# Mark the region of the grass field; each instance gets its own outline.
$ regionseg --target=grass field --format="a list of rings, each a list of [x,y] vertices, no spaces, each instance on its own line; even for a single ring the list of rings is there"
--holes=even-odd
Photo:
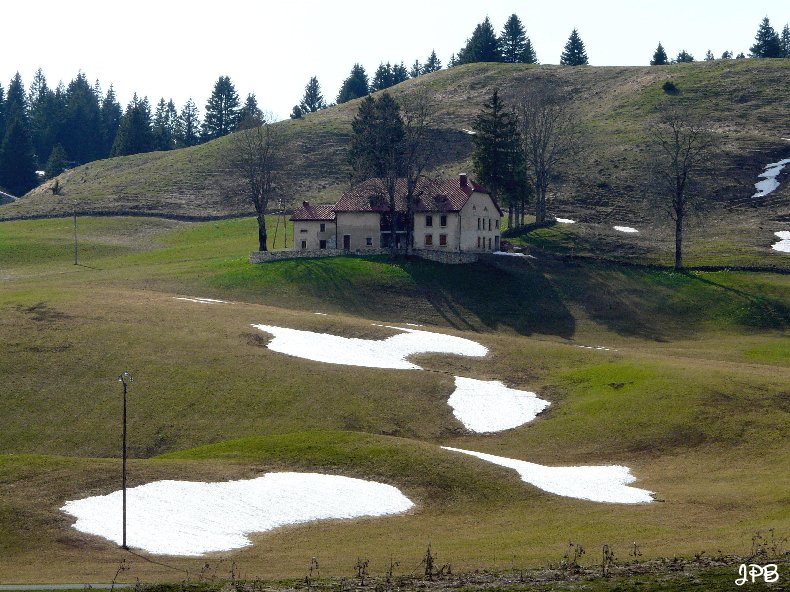
[[[71,219],[0,222],[0,582],[110,581],[124,557],[128,567],[118,581],[178,581],[208,565],[219,574],[234,568],[247,577],[303,577],[314,556],[326,576],[351,576],[357,557],[369,558],[372,571],[381,574],[392,557],[403,575],[416,570],[428,543],[455,570],[536,567],[559,561],[570,540],[595,550],[608,543],[623,558],[636,540],[645,558],[720,552],[748,555],[755,532],[773,528],[778,538],[790,536],[790,390],[790,275],[725,271],[687,273],[593,261],[564,262],[552,257],[448,267],[423,261],[346,258],[286,261],[250,267],[246,259],[256,240],[253,218],[191,224],[154,218],[80,218],[80,265],[73,264]],[[117,490],[120,483],[120,373],[125,369],[135,377],[129,392],[130,487],[158,479],[224,480],[250,477],[269,470],[311,470],[373,479],[399,486],[417,505],[409,514],[387,518],[314,523],[255,535],[252,547],[199,559],[128,555],[102,539],[78,533],[58,508],[67,500]],[[338,367],[289,357],[264,348],[268,337],[250,326],[257,322],[372,339],[393,333],[371,323],[424,323],[426,329],[467,337],[490,348],[485,359],[425,354],[415,359],[427,372]],[[547,464],[626,464],[638,478],[635,486],[655,491],[660,502],[634,506],[600,504],[553,496],[521,482],[513,471],[441,449],[442,444]],[[453,389],[453,375],[504,381],[509,387],[535,391],[553,403],[534,423],[494,435],[471,435],[453,416],[445,401]],[[582,232],[557,227],[519,238],[526,246],[558,252],[587,249]],[[181,295],[228,300],[213,306],[175,299]]]

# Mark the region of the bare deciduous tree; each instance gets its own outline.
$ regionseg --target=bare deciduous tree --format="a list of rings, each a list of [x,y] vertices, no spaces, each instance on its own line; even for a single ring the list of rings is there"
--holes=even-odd
[[[536,203],[535,215],[537,224],[546,221],[548,191],[552,177],[580,148],[578,123],[566,97],[562,95],[550,81],[541,81],[531,85],[522,99],[518,110],[520,134],[528,178],[535,191]]]
[[[684,223],[686,217],[703,191],[701,182],[702,173],[713,165],[713,153],[715,146],[712,134],[699,122],[682,109],[673,107],[665,110],[658,119],[648,130],[648,134],[651,139],[649,154],[653,194],[660,209],[674,221],[675,247],[674,267],[678,270],[683,268],[682,258]]]
[[[244,180],[247,187],[247,196],[255,208],[258,224],[259,251],[267,251],[267,236],[265,216],[271,198],[274,192],[275,177],[282,158],[282,142],[276,129],[265,119],[253,116],[243,120],[235,139],[234,164]]]

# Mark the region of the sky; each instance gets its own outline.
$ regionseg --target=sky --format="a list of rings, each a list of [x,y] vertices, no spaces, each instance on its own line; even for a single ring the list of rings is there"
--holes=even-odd
[[[433,49],[444,64],[462,47],[478,23],[488,16],[498,34],[511,13],[519,16],[542,64],[556,64],[573,27],[578,29],[592,66],[647,65],[659,41],[673,58],[682,48],[701,60],[709,48],[717,58],[726,50],[748,53],[761,20],[767,15],[777,32],[790,20],[790,3],[786,0],[662,0],[654,3],[637,0],[556,0],[551,2],[527,0],[402,0],[390,2],[352,0],[271,2],[244,0],[213,2],[178,0],[137,0],[130,2],[87,0],[42,0],[3,2],[1,26],[3,41],[0,51],[0,83],[5,88],[18,70],[27,88],[39,66],[53,88],[60,80],[67,84],[81,69],[91,82],[98,79],[105,90],[112,84],[123,106],[137,93],[155,104],[160,98],[173,99],[179,109],[191,96],[202,112],[218,76],[229,75],[243,102],[248,93],[255,93],[260,107],[279,119],[287,117],[302,95],[309,78],[317,75],[325,100],[332,103],[355,62],[362,64],[371,78],[380,62],[424,62]]]

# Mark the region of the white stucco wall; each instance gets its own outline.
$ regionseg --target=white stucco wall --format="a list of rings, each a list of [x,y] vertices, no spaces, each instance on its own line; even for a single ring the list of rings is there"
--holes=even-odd
[[[320,222],[322,221],[293,221],[293,228],[294,235],[293,250],[315,250],[320,249],[320,240],[327,240],[326,248],[335,248],[335,223],[332,221]],[[324,232],[319,231],[322,223],[326,226]]]
[[[359,250],[372,249],[376,249],[380,248],[380,214],[371,212],[336,212],[337,232],[337,248],[341,249],[344,248],[344,235],[350,236],[350,250],[354,251]],[[367,238],[371,238],[372,245],[367,245]]]
[[[419,249],[432,249],[457,252],[459,250],[460,228],[460,218],[458,212],[451,212],[446,214],[436,213],[416,213],[414,221],[414,248]],[[447,246],[440,245],[440,235],[447,234]],[[425,239],[426,235],[432,235],[432,246],[426,245]],[[441,226],[441,216],[447,215],[446,226]],[[432,217],[432,226],[428,227],[426,224],[427,215]]]
[[[461,211],[460,250],[467,252],[490,252],[498,249],[501,235],[500,225],[501,221],[499,213],[492,199],[488,194],[473,192]]]

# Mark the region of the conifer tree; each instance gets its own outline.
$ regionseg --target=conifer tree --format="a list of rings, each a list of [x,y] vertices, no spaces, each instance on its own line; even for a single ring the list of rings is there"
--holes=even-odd
[[[312,76],[305,87],[305,91],[302,99],[298,106],[301,108],[302,113],[312,113],[320,110],[326,108],[326,104],[322,94],[318,80],[316,76]]]
[[[486,17],[484,21],[476,26],[471,37],[467,41],[465,46],[458,53],[456,60],[456,64],[464,64],[480,62],[498,62],[502,61],[502,55],[499,41],[488,17]]]
[[[400,64],[393,64],[392,69],[392,80],[394,86],[409,79],[409,75],[408,71],[402,61]]]
[[[148,152],[154,148],[154,138],[151,125],[150,105],[147,99],[139,100],[135,93],[132,100],[128,105],[120,123],[119,129],[110,156],[120,156]]]
[[[500,36],[500,42],[503,61],[509,63],[524,63],[533,64],[538,62],[533,48],[531,42],[527,36],[523,25],[516,14],[512,14],[507,21]]]
[[[659,42],[657,47],[650,62],[650,66],[659,65],[666,65],[669,63],[667,55],[665,50],[661,42]]]
[[[0,83],[0,138],[4,138],[6,126],[4,89]]]
[[[782,31],[781,36],[781,42],[783,53],[783,57],[790,58],[790,24],[785,24]]]
[[[491,99],[484,104],[473,125],[474,130],[472,160],[476,178],[490,190],[494,198],[509,205],[509,225],[513,226],[513,205],[519,205],[525,193],[527,185],[517,127],[517,118],[514,112],[506,107],[500,98],[496,88]]]
[[[705,61],[711,61],[715,60],[715,59],[714,55],[710,49],[708,50],[707,51],[705,57]]]
[[[355,64],[352,68],[350,75],[344,81],[338,94],[336,102],[339,104],[358,98],[365,96],[369,93],[369,79],[363,67],[359,64]]]
[[[727,50],[726,50],[722,53],[721,58],[722,59],[731,59],[733,58],[733,54],[731,51]]]
[[[291,120],[292,119],[300,119],[304,116],[304,112],[300,105],[298,103],[296,106],[295,104],[290,115]]]
[[[37,185],[36,167],[33,149],[33,145],[25,115],[16,105],[12,103],[7,115],[5,136],[0,145],[0,186],[13,195],[22,196]]]
[[[177,124],[176,143],[178,147],[187,147],[197,145],[200,141],[200,136],[199,132],[201,125],[198,109],[191,96],[183,107],[179,115]]]
[[[692,54],[688,53],[686,50],[682,49],[678,54],[675,61],[677,63],[690,63],[694,62],[694,58]]]
[[[29,124],[28,119],[27,98],[21,76],[18,71],[9,84],[6,95],[5,106],[6,119],[10,122],[12,118],[16,114],[23,118],[25,125]]]
[[[102,158],[108,157],[111,152],[113,144],[119,128],[122,115],[123,114],[121,106],[116,97],[113,85],[111,84],[102,101],[100,110],[102,146],[101,153]]]
[[[240,101],[239,96],[229,76],[220,76],[215,84],[211,95],[206,104],[202,131],[203,137],[207,140],[215,139],[228,134],[237,129],[240,119]]]
[[[47,179],[51,179],[57,176],[66,170],[68,158],[66,153],[61,144],[56,144],[51,151],[45,166],[45,175]]]
[[[240,122],[247,121],[263,121],[263,113],[258,105],[255,93],[249,93],[245,99],[245,103],[240,112]]]
[[[755,43],[750,49],[750,57],[763,58],[779,58],[784,57],[784,53],[781,40],[779,34],[773,29],[767,16],[762,21],[755,36]]]
[[[152,129],[153,139],[153,149],[162,151],[175,149],[175,131],[177,115],[172,99],[166,102],[161,97],[155,111]]]
[[[102,151],[102,123],[99,104],[100,98],[96,96],[94,87],[89,84],[84,73],[80,72],[67,86],[65,96],[64,114],[60,140],[70,159],[80,164],[87,163],[103,156]]]
[[[572,66],[586,65],[589,63],[584,44],[580,37],[576,28],[574,28],[565,46],[560,59],[560,64]]]
[[[370,92],[376,92],[388,88],[394,84],[392,68],[391,64],[389,62],[385,64],[381,63],[375,72],[373,80],[370,85]]]
[[[416,78],[423,74],[422,66],[416,58],[410,69],[409,74],[411,78]]]
[[[421,74],[426,74],[441,70],[442,66],[441,60],[437,56],[433,49],[422,68]]]

